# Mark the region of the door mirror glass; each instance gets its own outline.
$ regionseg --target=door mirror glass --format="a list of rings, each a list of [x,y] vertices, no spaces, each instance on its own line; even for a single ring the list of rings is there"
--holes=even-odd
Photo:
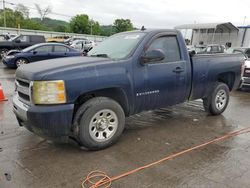
[[[143,63],[145,63],[159,61],[163,60],[165,57],[164,52],[162,50],[158,49],[153,49],[155,50],[150,50],[146,52],[144,56],[141,57]]]

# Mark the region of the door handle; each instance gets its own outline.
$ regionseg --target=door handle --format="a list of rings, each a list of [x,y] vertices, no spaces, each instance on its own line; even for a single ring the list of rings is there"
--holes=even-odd
[[[173,72],[178,73],[185,72],[183,71],[185,70],[180,67],[176,67],[173,71]]]

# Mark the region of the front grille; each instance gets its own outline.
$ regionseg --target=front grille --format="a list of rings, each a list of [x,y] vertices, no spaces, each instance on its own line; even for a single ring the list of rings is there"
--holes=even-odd
[[[250,68],[245,68],[244,73],[244,75],[242,76],[246,77],[250,77]]]
[[[30,82],[26,80],[20,79],[17,78],[16,81],[16,92],[17,90],[19,100],[28,105],[30,105],[31,102],[30,97]]]

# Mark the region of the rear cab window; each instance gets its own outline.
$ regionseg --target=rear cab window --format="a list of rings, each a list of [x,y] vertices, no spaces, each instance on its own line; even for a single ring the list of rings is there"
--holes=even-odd
[[[31,37],[30,35],[30,42],[44,42],[45,40],[44,36],[37,35],[36,37],[36,35],[32,35]]]

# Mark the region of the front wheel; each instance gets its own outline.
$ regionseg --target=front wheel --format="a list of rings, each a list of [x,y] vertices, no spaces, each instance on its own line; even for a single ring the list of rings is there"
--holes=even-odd
[[[20,66],[28,63],[28,60],[27,60],[23,58],[20,58],[16,60],[16,67],[20,67]]]
[[[91,150],[98,150],[103,149],[114,144],[122,133],[124,128],[125,122],[125,117],[124,112],[121,106],[115,101],[111,99],[104,97],[98,97],[89,100],[80,107],[75,115],[74,122],[76,122],[77,129],[76,136],[81,144]]]
[[[227,85],[223,83],[219,82],[217,83],[216,83],[212,92],[208,97],[203,99],[203,104],[206,111],[213,115],[218,115],[224,112],[227,107],[229,100],[229,89]]]

